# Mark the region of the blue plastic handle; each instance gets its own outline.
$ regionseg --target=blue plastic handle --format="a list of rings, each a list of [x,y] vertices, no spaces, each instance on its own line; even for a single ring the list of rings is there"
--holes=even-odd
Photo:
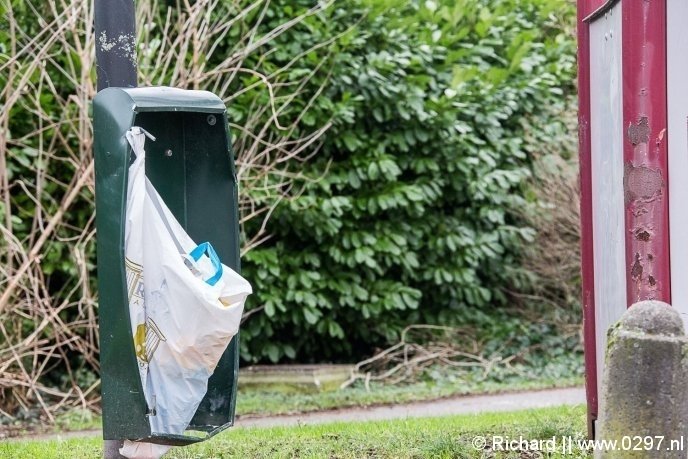
[[[208,242],[203,242],[188,254],[193,258],[194,261],[198,261],[203,254],[207,254],[211,261],[216,273],[211,277],[205,281],[208,285],[214,286],[222,276],[223,270],[222,265],[219,258],[211,244]]]

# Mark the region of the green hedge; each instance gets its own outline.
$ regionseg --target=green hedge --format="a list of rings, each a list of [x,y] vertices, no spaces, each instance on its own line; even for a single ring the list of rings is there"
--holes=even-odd
[[[336,1],[339,19],[355,28],[332,46],[331,80],[316,103],[324,115],[311,120],[316,126],[333,116],[333,124],[315,160],[303,165],[302,194],[279,205],[267,228],[272,240],[247,254],[243,269],[256,288],[249,307],[264,307],[264,311],[251,317],[243,326],[242,358],[249,361],[295,359],[301,361],[356,360],[395,340],[400,330],[410,323],[472,324],[478,326],[498,319],[506,300],[505,289],[522,287],[525,275],[518,261],[522,246],[533,242],[534,231],[518,216],[529,195],[527,185],[533,158],[526,137],[547,140],[549,133],[561,131],[557,112],[564,109],[566,96],[574,90],[575,42],[569,30],[574,8],[567,0],[522,0],[364,1]],[[308,32],[317,35],[317,26]]]

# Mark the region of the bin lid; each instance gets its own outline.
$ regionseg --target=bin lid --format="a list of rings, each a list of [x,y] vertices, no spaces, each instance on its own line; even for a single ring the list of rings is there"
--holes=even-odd
[[[187,90],[162,86],[156,87],[141,87],[133,88],[113,87],[102,90],[95,98],[102,98],[115,95],[113,93],[119,92],[117,99],[126,98],[131,102],[132,110],[136,112],[174,111],[220,113],[226,112],[224,102],[217,96],[211,92],[199,90]]]

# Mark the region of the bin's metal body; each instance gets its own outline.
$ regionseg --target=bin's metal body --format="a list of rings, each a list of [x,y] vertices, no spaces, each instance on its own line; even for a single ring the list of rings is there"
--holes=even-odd
[[[225,107],[218,97],[208,92],[159,87],[155,88],[109,88],[99,92],[94,101],[94,126],[96,173],[97,245],[99,301],[100,357],[102,384],[103,430],[105,440],[140,439],[155,443],[182,445],[200,441],[232,425],[234,420],[238,366],[238,335],[229,345],[209,382],[207,393],[193,417],[189,429],[208,433],[205,437],[151,433],[147,415],[147,408],[137,366],[128,308],[128,299],[124,260],[125,215],[128,168],[132,160],[131,149],[124,134],[131,126],[140,126],[156,137],[156,141],[146,141],[146,174],[180,223],[194,240],[211,242],[224,264],[239,272],[239,251],[237,197],[237,186]]]

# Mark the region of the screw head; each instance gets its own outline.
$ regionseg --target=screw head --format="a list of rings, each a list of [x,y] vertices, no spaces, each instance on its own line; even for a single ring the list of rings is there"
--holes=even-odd
[[[217,121],[215,116],[213,115],[208,115],[207,119],[207,123],[211,126],[213,126],[215,125]]]

